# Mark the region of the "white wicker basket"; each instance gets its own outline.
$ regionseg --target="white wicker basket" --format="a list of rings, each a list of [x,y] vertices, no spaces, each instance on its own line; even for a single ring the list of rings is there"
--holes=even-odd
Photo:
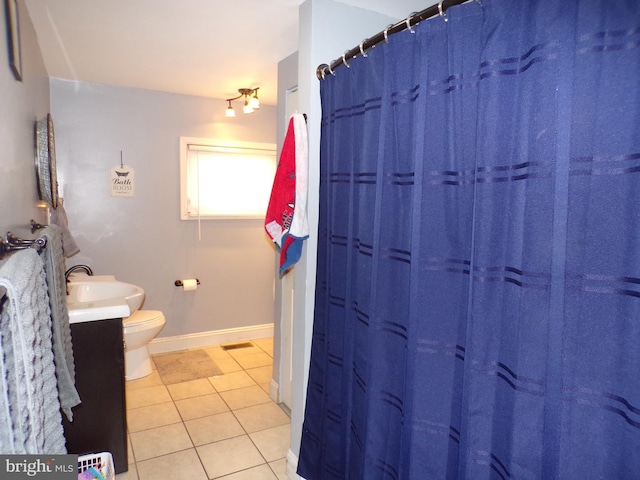
[[[115,470],[111,453],[107,452],[102,452],[102,453],[83,455],[78,457],[78,474],[88,470],[92,467],[100,473],[105,480],[115,480]]]

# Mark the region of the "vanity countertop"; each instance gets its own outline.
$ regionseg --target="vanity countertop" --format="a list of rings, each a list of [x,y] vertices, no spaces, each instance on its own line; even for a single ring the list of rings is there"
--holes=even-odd
[[[67,305],[71,324],[92,321],[128,317],[131,313],[130,306],[124,293],[114,292],[119,286],[125,286],[130,285],[117,281],[112,275],[101,275],[91,276],[73,273],[70,277],[70,281],[67,285],[68,290]]]
[[[77,323],[116,318],[127,318],[130,314],[130,309],[125,299],[112,299],[110,300],[104,300],[93,302],[88,302],[68,304],[69,318],[71,324]]]

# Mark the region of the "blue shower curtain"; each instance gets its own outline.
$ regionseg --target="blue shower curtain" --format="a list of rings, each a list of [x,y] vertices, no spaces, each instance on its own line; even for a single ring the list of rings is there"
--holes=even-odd
[[[457,479],[628,480],[640,478],[640,3],[635,0],[484,0],[450,8],[445,14],[397,34],[321,82],[322,112],[320,217],[315,312],[308,389],[297,473],[308,480],[355,479]]]

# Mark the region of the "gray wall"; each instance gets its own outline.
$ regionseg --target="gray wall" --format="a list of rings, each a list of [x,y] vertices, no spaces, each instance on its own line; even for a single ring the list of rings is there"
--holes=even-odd
[[[45,218],[44,209],[37,207],[38,199],[34,162],[35,149],[34,144],[34,124],[36,120],[45,116],[49,111],[49,92],[47,75],[34,31],[22,0],[18,4],[21,37],[23,82],[17,81],[9,67],[6,25],[4,18],[4,1],[1,8],[2,18],[0,25],[0,193],[0,235],[4,236],[8,230],[25,238],[33,238],[28,228],[30,218],[42,223]]]
[[[139,285],[145,289],[146,297],[144,308],[164,311],[167,322],[159,337],[165,337],[273,323],[274,248],[264,232],[262,220],[202,220],[202,241],[198,240],[197,221],[181,221],[179,217],[179,140],[181,136],[237,141],[276,143],[276,107],[264,106],[255,113],[230,119],[224,117],[226,101],[130,88],[51,79],[52,112],[56,126],[59,178],[70,227],[82,252],[67,261],[67,266],[86,262],[98,274],[114,274],[118,279]],[[135,197],[111,197],[109,189],[109,170],[120,164],[120,150],[125,163],[135,169]],[[185,292],[174,286],[175,279],[196,277],[202,282],[197,292]]]

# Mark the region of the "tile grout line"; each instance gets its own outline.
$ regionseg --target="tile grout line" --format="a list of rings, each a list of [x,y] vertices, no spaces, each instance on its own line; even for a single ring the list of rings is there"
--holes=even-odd
[[[141,430],[135,432],[131,432],[127,424],[128,441],[135,461],[131,465],[135,471],[139,479],[138,465],[139,463],[152,460],[180,452],[189,450],[193,450],[196,454],[203,471],[208,478],[208,474],[198,448],[207,445],[219,442],[227,439],[227,438],[196,446],[194,438],[192,434],[186,426],[186,422],[192,420],[205,417],[197,417],[193,419],[185,419],[176,402],[182,400],[204,396],[209,394],[202,393],[180,399],[176,399],[162,378],[163,377],[159,377],[161,383],[157,385],[149,385],[148,387],[130,388],[130,392],[138,389],[162,386],[165,390],[170,398],[170,402],[160,402],[156,404],[145,405],[128,410],[134,410],[165,403],[171,403],[173,407],[178,414],[180,421]],[[135,449],[131,441],[131,435],[175,424],[182,424],[191,445],[190,447],[181,449],[161,455],[142,460],[137,460],[135,453]],[[274,401],[269,398],[269,402],[265,402],[234,409],[227,399],[221,394],[227,392],[256,386],[264,393],[268,394],[259,382],[246,371],[251,369],[266,367],[267,365],[245,368],[237,358],[227,352],[224,352],[242,369],[240,371],[248,375],[252,382],[252,385],[246,386],[242,386],[221,391],[215,386],[210,377],[205,377],[214,392],[220,399],[231,414],[242,430],[243,434],[230,437],[229,438],[237,438],[242,436],[246,436],[260,456],[264,463],[258,465],[227,474],[225,475],[230,475],[266,464],[269,469],[276,478],[277,474],[256,443],[236,413],[237,411],[256,406],[267,404]],[[251,344],[259,351],[256,353],[262,353],[271,358],[271,362],[273,362],[273,356],[259,345],[251,341]],[[277,427],[269,427],[251,433],[263,431]],[[280,458],[273,460],[274,463],[283,459]],[[208,355],[215,361],[212,355]],[[281,410],[281,406],[276,404]]]
[[[269,463],[260,449],[242,423],[234,411],[241,409],[233,409],[227,400],[222,396],[220,391],[213,385],[209,378],[206,378],[220,397],[242,429],[244,434],[228,438],[237,438],[242,436],[246,436],[259,454],[262,459],[265,463],[256,466],[248,467],[244,469],[233,472],[233,474],[249,470],[258,466],[265,464],[273,474],[275,477],[276,475]],[[193,440],[187,428],[187,432],[193,445],[201,465],[206,474],[206,469],[197,447],[193,441]],[[252,379],[256,386],[260,387],[259,386],[253,377]],[[232,474],[226,474],[221,477],[214,477],[217,478],[223,478],[223,477]],[[246,373],[246,369],[240,365],[243,369]],[[241,387],[237,389],[248,388],[246,387]],[[234,358],[235,361],[239,363],[238,360]],[[235,389],[227,390],[225,391],[230,391]],[[264,350],[260,349],[261,350],[264,352]]]

